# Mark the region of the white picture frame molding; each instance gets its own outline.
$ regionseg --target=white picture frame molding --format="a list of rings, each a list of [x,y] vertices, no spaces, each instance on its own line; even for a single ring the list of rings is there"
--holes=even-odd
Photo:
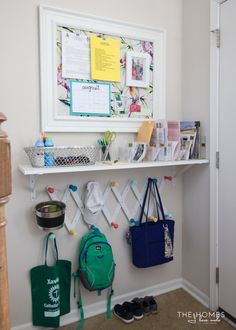
[[[166,32],[163,30],[128,23],[69,11],[44,5],[39,5],[40,34],[40,53],[41,87],[41,130],[47,132],[102,132],[109,129],[115,132],[136,132],[143,121],[151,119],[133,118],[114,118],[92,117],[58,116],[56,111],[57,99],[57,85],[56,58],[57,54],[56,43],[56,30],[57,26],[69,26],[80,29],[102,33],[117,36],[142,40],[148,40],[153,42],[153,115],[153,120],[162,119],[166,118],[165,103],[165,64]]]

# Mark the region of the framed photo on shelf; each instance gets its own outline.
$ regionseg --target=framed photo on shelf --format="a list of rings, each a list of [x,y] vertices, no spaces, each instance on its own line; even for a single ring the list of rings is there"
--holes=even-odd
[[[149,54],[147,53],[141,53],[137,52],[129,51],[126,56],[126,85],[129,86],[141,87],[148,88],[150,83],[150,66],[151,58]]]

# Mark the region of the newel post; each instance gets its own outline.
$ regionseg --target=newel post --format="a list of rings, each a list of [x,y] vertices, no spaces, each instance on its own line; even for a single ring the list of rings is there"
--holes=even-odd
[[[10,330],[9,302],[8,283],[7,263],[6,244],[5,225],[6,227],[5,209],[5,205],[9,200],[9,195],[10,197],[12,187],[11,182],[11,164],[10,147],[10,143],[5,132],[1,130],[1,125],[6,119],[5,115],[0,112],[0,330]]]

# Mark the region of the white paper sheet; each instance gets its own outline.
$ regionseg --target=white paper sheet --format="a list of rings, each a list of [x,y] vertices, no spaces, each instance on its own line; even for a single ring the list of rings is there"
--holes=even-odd
[[[86,79],[86,80],[90,79],[90,53],[89,40],[84,34],[78,35],[77,34],[64,31],[62,31],[62,77],[65,78],[82,79]]]
[[[110,116],[110,84],[106,83],[86,83],[74,81],[71,81],[71,115],[80,115],[103,116]]]

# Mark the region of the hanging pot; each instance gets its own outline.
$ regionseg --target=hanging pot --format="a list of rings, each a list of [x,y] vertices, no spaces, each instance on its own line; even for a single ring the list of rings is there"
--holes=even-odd
[[[66,206],[63,202],[57,201],[48,201],[46,202],[42,202],[36,205],[35,210],[36,217],[37,223],[40,228],[40,229],[47,230],[54,230],[59,229],[63,227],[65,214],[65,210]]]

